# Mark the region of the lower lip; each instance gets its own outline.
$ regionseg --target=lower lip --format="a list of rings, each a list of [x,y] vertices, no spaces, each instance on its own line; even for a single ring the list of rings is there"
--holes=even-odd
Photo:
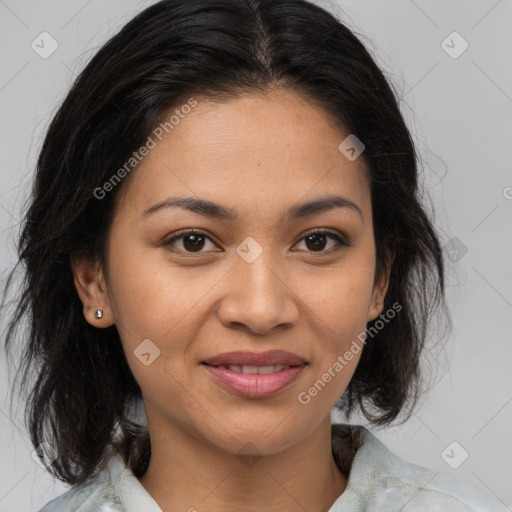
[[[230,391],[243,397],[256,398],[261,398],[271,396],[279,392],[292,383],[297,377],[305,365],[292,367],[272,374],[246,374],[203,364],[204,367],[226,388]]]

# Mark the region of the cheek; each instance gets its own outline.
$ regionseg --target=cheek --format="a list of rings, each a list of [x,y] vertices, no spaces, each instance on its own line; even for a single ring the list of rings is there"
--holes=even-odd
[[[192,288],[184,282],[185,276],[166,262],[165,257],[160,249],[145,246],[134,241],[123,232],[112,237],[109,264],[109,297],[118,328],[138,337],[153,337],[160,339],[165,332],[170,330],[190,309],[190,303],[196,298]]]
[[[184,380],[184,354],[190,339],[194,337],[194,331],[187,314],[192,308],[190,301],[194,299],[179,290],[179,283],[159,271],[155,266],[143,264],[140,258],[130,258],[130,252],[126,251],[114,257],[111,262],[117,261],[118,265],[110,274],[111,288],[114,299],[112,306],[116,324],[130,369],[144,396],[153,398],[162,396],[162,390],[173,396],[175,401],[180,395],[180,388],[177,382]]]
[[[315,335],[310,345],[315,346],[314,355],[310,368],[309,377],[297,395],[298,403],[309,408],[312,416],[316,417],[323,414],[337,403],[350,382],[358,364],[364,345],[364,337],[371,287],[366,284],[359,287],[349,284],[350,279],[345,281],[341,276],[338,282],[334,283],[326,290],[329,296],[328,300],[324,297],[317,302],[321,305],[311,317],[315,319],[311,330]],[[333,284],[347,284],[347,288],[343,290]],[[361,280],[361,284],[366,283],[365,279]]]
[[[209,272],[200,272],[192,268],[180,268],[170,263],[163,250],[133,244],[128,240],[123,240],[119,237],[112,242],[117,249],[112,251],[109,261],[109,293],[116,323],[128,362],[136,379],[142,387],[156,381],[172,385],[172,379],[167,371],[175,376],[183,374],[186,370],[184,362],[188,347],[198,335],[207,313],[208,295],[225,273],[225,268]]]
[[[322,350],[315,350],[316,358],[311,368],[311,378],[299,399],[300,403],[309,404],[320,409],[328,404],[332,406],[337,402],[349,383],[360,359],[364,344],[364,335],[373,288],[374,263],[370,253],[359,253],[348,257],[341,263],[337,272],[331,272],[328,279],[318,279],[316,288],[309,282],[307,296],[306,309],[311,311],[310,317],[314,323],[310,332],[314,333],[313,343]]]
[[[343,260],[337,271],[330,270],[328,275],[324,278],[320,277],[313,282],[305,282],[303,294],[305,298],[305,305],[314,313],[314,317],[319,324],[324,326],[326,334],[331,333],[324,338],[329,341],[333,349],[338,349],[343,346],[347,338],[358,334],[361,330],[365,330],[373,291],[374,266],[370,257],[366,262],[364,258],[354,258]]]

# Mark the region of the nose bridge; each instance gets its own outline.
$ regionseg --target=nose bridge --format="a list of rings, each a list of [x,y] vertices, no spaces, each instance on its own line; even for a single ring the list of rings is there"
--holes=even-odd
[[[279,280],[276,276],[279,272],[277,259],[274,251],[270,243],[265,243],[260,237],[260,242],[251,237],[248,237],[238,246],[236,251],[239,257],[236,263],[236,272],[240,279],[241,288],[237,289],[243,293],[244,298],[248,301],[247,305],[253,308],[264,307],[277,306],[278,296],[282,291],[278,290],[279,286],[278,284]]]
[[[221,321],[226,324],[232,323],[243,324],[248,328],[259,333],[263,333],[281,324],[289,324],[296,321],[298,314],[292,292],[286,285],[286,280],[282,271],[283,267],[280,263],[275,251],[266,243],[265,247],[253,238],[248,236],[236,249],[237,255],[233,268],[229,275],[229,285],[220,309]]]

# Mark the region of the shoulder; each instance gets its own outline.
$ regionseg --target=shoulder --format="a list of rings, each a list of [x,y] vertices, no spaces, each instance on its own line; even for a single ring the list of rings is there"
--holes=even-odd
[[[505,506],[473,485],[428,468],[402,461],[402,464],[397,464],[396,474],[383,474],[379,480],[378,485],[372,498],[371,505],[377,509],[382,506],[386,506],[387,502],[398,502],[404,512],[415,512],[435,510],[450,510],[450,512],[507,512]]]
[[[100,470],[98,474],[87,481],[70,489],[45,505],[39,512],[120,512],[124,510],[121,503],[112,480],[112,466],[120,464],[119,456],[110,457],[109,465]]]
[[[494,498],[489,496],[473,485],[425,467],[406,462],[392,453],[375,436],[362,426],[333,425],[333,443],[339,438],[345,436],[348,429],[357,441],[356,450],[352,461],[347,488],[333,508],[331,512],[344,512],[343,501],[360,503],[360,508],[354,509],[368,511],[395,510],[405,512],[423,512],[437,510],[456,512],[509,512],[506,506]]]

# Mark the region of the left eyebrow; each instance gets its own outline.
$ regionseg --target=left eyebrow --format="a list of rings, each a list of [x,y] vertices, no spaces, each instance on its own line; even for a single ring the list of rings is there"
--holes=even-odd
[[[191,197],[172,197],[155,204],[143,212],[140,218],[146,217],[164,208],[182,208],[204,216],[224,220],[235,221],[238,217],[238,213],[233,209],[228,208],[209,200]],[[305,203],[294,205],[289,209],[285,216],[285,220],[291,221],[317,214],[336,208],[347,208],[357,213],[363,221],[363,216],[361,208],[355,203],[347,198],[337,195],[329,195]]]
[[[361,208],[355,203],[347,198],[337,195],[330,195],[308,202],[292,206],[287,213],[285,218],[289,220],[296,220],[308,216],[325,212],[334,208],[338,208],[340,207],[347,208],[357,213],[362,220],[364,220]]]

